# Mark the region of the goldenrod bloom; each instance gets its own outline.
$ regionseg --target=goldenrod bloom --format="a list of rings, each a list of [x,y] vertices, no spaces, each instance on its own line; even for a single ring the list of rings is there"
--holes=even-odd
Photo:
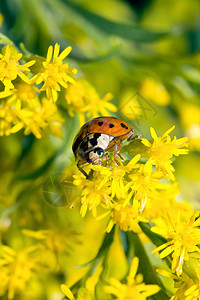
[[[184,219],[179,211],[176,210],[163,214],[162,218],[157,221],[158,222],[157,226],[153,227],[151,230],[156,233],[161,235],[169,241],[154,249],[152,253],[160,252],[159,257],[163,258],[172,253],[172,272],[176,272],[178,276],[182,273],[182,269],[184,261],[188,261],[190,256],[200,257],[200,250],[198,246],[200,239],[200,224],[199,211],[197,211],[189,218]]]
[[[147,99],[152,101],[161,106],[165,106],[169,104],[170,100],[170,96],[166,89],[161,82],[158,81],[150,77],[147,77],[143,82],[140,91],[143,97]]]
[[[153,194],[158,184],[158,180],[162,179],[164,175],[160,172],[156,170],[153,172],[149,174],[145,172],[145,165],[140,165],[140,168],[138,169],[133,170],[128,176],[130,180],[130,181],[127,185],[132,191],[133,194],[134,192],[134,201],[139,201],[140,203],[140,210],[142,211],[146,202],[149,197],[153,197]]]
[[[7,246],[1,246],[0,263],[0,294],[3,295],[7,290],[8,294],[8,299],[13,299],[16,293],[20,291],[24,291],[26,289],[26,285],[30,282],[36,271],[39,271],[41,263],[40,257],[36,251],[40,248],[37,246],[32,246],[21,251],[17,252],[13,249]]]
[[[82,205],[81,206],[81,210],[80,212],[83,218],[86,215],[87,209],[91,210],[94,217],[96,217],[97,212],[96,209],[98,205],[102,203],[102,202],[107,204],[105,205],[109,205],[108,194],[109,196],[110,190],[109,185],[107,184],[101,185],[102,180],[102,176],[97,176],[92,180],[90,180],[86,179],[82,174],[80,175],[74,175],[74,179],[75,179],[73,183],[78,186],[82,188],[81,196],[77,198],[71,206],[72,208],[74,204],[74,203],[78,201],[80,201]]]
[[[186,137],[178,139],[175,136],[173,140],[170,139],[169,133],[176,127],[174,126],[168,130],[164,133],[162,137],[158,137],[154,129],[150,128],[151,135],[154,140],[155,141],[147,141],[149,140],[142,138],[142,142],[145,146],[149,148],[146,153],[148,158],[148,160],[146,164],[145,165],[145,171],[150,174],[152,169],[152,165],[156,165],[158,167],[162,170],[163,170],[164,174],[169,175],[170,179],[174,181],[175,180],[174,173],[173,175],[174,170],[173,166],[170,164],[172,163],[171,159],[173,155],[178,156],[181,154],[186,154],[188,153],[188,149],[182,149],[180,148],[188,147],[188,138]]]
[[[121,300],[128,300],[126,299],[133,300],[144,300],[148,297],[157,293],[160,289],[161,288],[157,285],[147,285],[141,281],[143,281],[143,276],[140,274],[136,275],[139,263],[139,259],[136,257],[134,257],[131,264],[129,273],[127,277],[127,283],[121,283],[118,279],[114,278],[110,278],[110,285],[104,287],[105,292],[115,296],[116,299]]]
[[[22,232],[26,235],[30,237],[32,237],[39,241],[40,241],[40,256],[43,257],[44,261],[46,260],[46,264],[49,265],[49,261],[51,263],[50,268],[52,268],[58,270],[62,265],[59,258],[60,258],[61,254],[69,255],[73,248],[73,245],[80,243],[80,241],[78,237],[78,233],[71,228],[71,226],[68,226],[67,228],[63,230],[59,228],[59,229],[40,230],[36,231],[25,229]],[[48,258],[48,260],[45,259]]]
[[[67,286],[68,285],[62,284],[61,287],[61,289],[65,296],[67,296],[67,299],[74,300],[92,300],[94,299],[89,291],[85,288],[79,288],[79,289],[76,294],[77,294],[77,295],[76,299],[75,297],[71,291]]]
[[[104,167],[100,165],[95,165],[91,166],[92,169],[98,171],[102,176],[102,181],[100,184],[99,188],[106,184],[109,184],[112,198],[115,196],[119,199],[121,198],[125,198],[127,190],[126,186],[125,186],[127,182],[124,178],[124,176],[134,169],[139,167],[140,166],[136,164],[140,158],[140,153],[133,158],[132,158],[126,166],[122,165],[116,166],[115,164],[109,168],[108,167]]]
[[[30,71],[29,67],[33,65],[35,62],[35,60],[30,61],[27,63],[23,64],[23,65],[19,63],[19,61],[22,57],[22,53],[17,53],[15,49],[10,47],[8,44],[5,49],[5,54],[0,54],[0,81],[4,84],[5,88],[5,92],[11,89],[14,89],[14,86],[12,82],[14,80],[19,76],[24,82],[29,83],[30,83],[30,79],[25,75],[23,71],[27,71],[28,72]]]
[[[72,118],[77,112],[80,120],[80,125],[83,125],[86,121],[86,117],[90,119],[97,117],[100,115],[110,115],[108,111],[116,112],[117,108],[114,104],[110,103],[110,100],[113,99],[113,95],[111,93],[107,93],[102,99],[93,86],[89,84],[86,80],[79,79],[73,83],[75,84],[70,84],[66,91],[65,97],[67,102],[69,114]]]
[[[133,205],[129,204],[124,207],[123,200],[122,203],[115,203],[113,204],[113,208],[108,212],[98,218],[99,219],[109,214],[111,218],[108,224],[106,231],[110,232],[115,224],[119,225],[121,230],[126,231],[133,231],[141,234],[141,230],[139,224],[138,226],[138,222],[149,222],[146,218],[139,214],[139,208],[135,200]]]
[[[179,276],[176,275],[168,272],[162,269],[157,269],[156,271],[160,274],[164,276],[172,279],[175,281],[174,286],[177,289],[175,293],[170,299],[171,300],[198,300],[200,296],[200,274],[198,270],[197,275],[197,283],[195,283],[193,279],[186,273],[184,272]]]
[[[53,102],[57,100],[58,96],[57,92],[61,90],[60,85],[64,87],[65,88],[67,88],[68,84],[68,82],[73,83],[74,83],[74,79],[67,74],[76,74],[77,70],[74,68],[70,68],[68,67],[68,63],[63,63],[63,59],[65,59],[71,51],[73,49],[70,47],[68,47],[59,54],[60,48],[60,44],[59,46],[56,42],[53,52],[53,46],[50,46],[48,49],[46,61],[45,60],[42,64],[42,68],[39,73],[35,75],[32,79],[32,82],[36,81],[36,84],[39,84],[43,82],[43,85],[40,91],[46,91],[47,97],[49,99],[53,99]]]
[[[25,129],[24,135],[28,135],[32,132],[37,138],[41,138],[44,132],[51,133],[59,137],[62,137],[61,125],[64,121],[64,119],[58,116],[57,109],[56,105],[43,98],[41,103],[36,93],[37,89],[33,85],[29,85],[25,83],[21,83],[16,85],[16,89],[7,92],[8,98],[0,100],[1,107],[0,116],[1,127],[0,128],[0,136],[7,135],[18,132],[23,128]],[[0,96],[1,99],[1,93]]]

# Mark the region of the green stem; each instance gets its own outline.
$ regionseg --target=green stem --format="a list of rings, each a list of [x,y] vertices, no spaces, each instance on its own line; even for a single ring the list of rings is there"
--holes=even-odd
[[[160,299],[165,300],[169,300],[169,296],[165,293],[163,284],[162,283],[156,272],[153,267],[149,258],[142,243],[141,243],[140,239],[136,233],[132,232],[127,232],[127,237],[129,241],[130,246],[129,244],[130,250],[133,246],[134,248],[134,253],[139,259],[139,273],[142,273],[144,280],[145,284],[156,284],[160,286],[161,290],[156,294],[150,297],[149,298],[149,299],[160,300]]]

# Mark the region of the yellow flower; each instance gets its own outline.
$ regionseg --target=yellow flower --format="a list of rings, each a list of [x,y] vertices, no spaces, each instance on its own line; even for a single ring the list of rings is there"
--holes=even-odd
[[[37,251],[39,246],[33,246],[25,249],[19,252],[17,252],[13,249],[7,246],[3,245],[1,246],[0,261],[0,294],[2,295],[8,292],[8,299],[14,299],[16,292],[22,291],[26,289],[26,286],[30,281],[34,275],[35,272],[39,269],[40,265],[40,258]]]
[[[41,258],[43,255],[44,259],[48,258],[47,264],[51,263],[50,267],[55,269],[58,270],[62,265],[59,259],[60,258],[62,254],[69,255],[69,254],[72,250],[74,245],[75,245],[81,242],[80,241],[78,237],[78,233],[74,231],[71,227],[72,226],[68,226],[65,230],[63,230],[59,228],[58,229],[44,230],[32,231],[34,230],[23,229],[22,232],[27,236],[35,238],[37,240],[41,241],[40,244],[40,254]]]
[[[5,49],[5,54],[0,54],[0,81],[4,84],[5,88],[5,91],[12,89],[14,89],[14,86],[12,82],[14,80],[19,76],[24,82],[29,83],[30,83],[30,79],[21,71],[25,71],[30,72],[30,71],[29,67],[33,65],[35,62],[35,60],[29,61],[29,62],[22,65],[18,62],[22,57],[22,53],[16,53],[16,50],[12,48],[12,50],[8,44]]]
[[[112,198],[116,196],[118,199],[127,197],[126,191],[127,192],[126,184],[127,182],[124,178],[124,176],[132,170],[139,167],[140,166],[135,163],[137,163],[141,156],[139,154],[132,158],[126,166],[121,165],[117,166],[114,164],[108,168],[109,167],[104,167],[100,165],[95,165],[91,166],[92,169],[99,172],[101,174],[102,178],[99,188],[106,184],[109,184],[111,192],[111,196]]]
[[[80,175],[74,175],[74,179],[75,179],[73,183],[78,186],[82,188],[81,196],[76,199],[71,206],[72,208],[76,202],[80,201],[81,203],[81,210],[80,212],[83,218],[86,215],[87,209],[91,210],[94,217],[96,217],[97,213],[96,209],[98,205],[103,203],[109,206],[110,200],[108,200],[108,195],[110,190],[108,185],[107,184],[101,185],[102,180],[102,176],[96,176],[91,180],[86,179],[82,174]]]
[[[145,216],[152,219],[153,222],[155,222],[155,219],[162,218],[163,211],[166,211],[171,209],[172,208],[177,211],[181,211],[182,217],[187,217],[188,215],[192,215],[193,211],[193,210],[190,204],[186,202],[180,203],[176,201],[176,197],[181,192],[176,181],[175,183],[171,184],[158,184],[157,187],[158,190],[154,190],[151,195],[151,193],[149,193],[149,201],[146,203],[144,211]]]
[[[198,269],[197,273],[197,278],[198,283],[195,283],[191,277],[186,273],[184,272],[179,276],[176,275],[168,272],[162,269],[157,269],[156,271],[160,274],[166,277],[173,279],[175,282],[174,287],[177,289],[175,293],[170,299],[171,300],[198,300],[200,296],[200,273]]]
[[[199,244],[200,240],[200,224],[199,211],[196,211],[191,217],[183,218],[180,211],[175,210],[167,213],[163,214],[162,219],[158,221],[160,224],[150,229],[154,232],[166,238],[168,241],[155,249],[152,253],[160,252],[159,257],[163,258],[172,253],[172,272],[176,272],[178,276],[182,273],[182,267],[185,260],[188,261],[190,256],[200,256],[200,250],[197,245]]]
[[[114,225],[115,224],[119,224],[121,230],[126,231],[133,231],[141,234],[141,230],[139,224],[138,226],[138,222],[148,222],[148,220],[144,217],[139,214],[139,210],[138,206],[134,200],[134,204],[132,205],[129,204],[124,207],[123,202],[121,203],[116,203],[114,204],[112,210],[108,213],[111,217],[111,219],[108,224],[106,231],[110,232]],[[108,214],[107,211],[105,214],[97,218],[100,219]]]
[[[197,277],[197,281],[190,287],[185,291],[184,296],[186,297],[185,300],[198,300],[200,297],[200,271],[199,267],[196,274]]]
[[[47,97],[49,99],[53,99],[53,101],[56,101],[58,97],[57,92],[61,90],[60,85],[64,87],[65,88],[67,88],[68,84],[68,82],[73,83],[74,83],[74,79],[67,74],[76,74],[77,70],[74,68],[70,68],[68,67],[68,63],[63,63],[63,59],[65,59],[71,51],[72,47],[68,47],[59,54],[60,48],[60,44],[59,46],[56,42],[53,53],[53,46],[50,46],[48,49],[46,61],[45,60],[42,64],[42,70],[32,78],[32,82],[36,82],[36,84],[44,83],[40,91],[46,91]]]
[[[153,197],[153,194],[158,184],[158,180],[163,178],[163,176],[160,172],[156,170],[153,172],[149,174],[145,172],[145,165],[140,165],[140,168],[132,171],[128,176],[130,180],[130,181],[127,185],[132,191],[132,195],[134,192],[134,201],[139,201],[140,203],[140,211],[143,211],[145,205],[147,200],[149,197]]]
[[[175,179],[174,175],[173,173],[174,169],[171,164],[172,163],[171,159],[173,155],[178,156],[181,154],[186,154],[188,153],[188,149],[179,149],[188,146],[187,140],[188,142],[188,138],[186,137],[178,139],[175,136],[173,140],[172,141],[169,135],[169,133],[173,130],[175,126],[173,126],[168,130],[164,133],[162,137],[158,137],[154,129],[150,128],[151,135],[154,140],[155,141],[147,141],[149,140],[142,138],[142,142],[145,146],[149,148],[146,152],[148,160],[146,164],[145,165],[145,171],[150,174],[152,169],[152,165],[155,165],[161,169],[164,173],[164,174],[169,175],[170,179],[174,181]]]
[[[142,84],[141,89],[140,91],[144,98],[148,99],[154,102],[159,105],[164,106],[168,105],[170,101],[170,96],[166,89],[165,88],[160,82],[156,81],[152,78],[149,77],[144,80]]]
[[[61,287],[61,289],[64,294],[67,298],[67,299],[72,300],[94,300],[94,299],[89,291],[85,288],[79,288],[77,292],[77,296],[75,299],[75,297],[71,291],[67,286],[68,285],[62,284]]]
[[[75,298],[70,289],[64,284],[62,284],[61,287],[61,289],[65,296],[67,296],[67,298],[71,300],[75,300]]]
[[[75,84],[69,84],[68,88],[66,90],[65,94],[65,98],[67,102],[67,107],[69,115],[73,118],[76,112],[78,115],[80,120],[80,124],[81,126],[86,122],[84,108],[86,104],[85,98],[84,97],[86,93],[86,90],[82,81],[81,80],[77,80],[73,83]]]
[[[73,117],[76,112],[80,119],[80,124],[83,125],[86,121],[86,117],[90,119],[97,117],[100,115],[109,115],[108,109],[113,112],[117,111],[117,107],[113,104],[109,102],[113,97],[112,94],[108,93],[101,99],[94,87],[85,80],[78,79],[74,84],[70,84],[66,92],[65,96],[67,103],[70,116]]]
[[[9,97],[8,98],[0,100],[1,109],[0,116],[1,127],[0,128],[0,136],[7,135],[18,132],[23,128],[25,128],[24,134],[28,135],[32,132],[37,138],[41,138],[43,134],[43,131],[54,134],[59,137],[62,137],[61,125],[65,120],[59,117],[57,112],[57,108],[55,104],[50,102],[46,99],[42,99],[41,103],[36,93],[38,91],[37,88],[32,85],[29,85],[25,83],[19,83],[14,90],[6,92],[2,92],[3,95],[0,92],[0,99],[2,95],[3,96]]]
[[[187,129],[186,133],[189,138],[189,148],[193,150],[196,150],[200,152],[200,124],[193,124]]]
[[[141,281],[143,281],[143,276],[140,274],[136,275],[139,263],[139,259],[136,257],[134,257],[131,264],[129,273],[127,277],[127,283],[121,283],[118,279],[114,278],[110,278],[110,285],[104,287],[105,292],[109,294],[114,295],[116,299],[121,300],[128,300],[126,299],[133,300],[144,300],[148,297],[157,293],[160,289],[161,288],[157,285],[147,285]]]

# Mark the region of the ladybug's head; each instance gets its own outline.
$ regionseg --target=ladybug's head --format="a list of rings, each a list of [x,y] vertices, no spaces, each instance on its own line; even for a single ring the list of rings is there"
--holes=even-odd
[[[87,154],[86,158],[87,162],[95,165],[100,165],[102,161],[103,155],[104,157],[104,152],[102,148],[98,147],[95,148]]]

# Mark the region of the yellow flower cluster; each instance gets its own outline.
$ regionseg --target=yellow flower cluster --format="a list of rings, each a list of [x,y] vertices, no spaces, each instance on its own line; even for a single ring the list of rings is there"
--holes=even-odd
[[[64,230],[60,229],[42,230],[35,231],[26,229],[22,230],[23,234],[28,237],[37,241],[30,246],[25,248],[20,247],[17,251],[11,247],[4,245],[1,246],[0,257],[0,278],[1,282],[0,287],[0,295],[7,294],[8,299],[14,299],[20,292],[24,292],[30,281],[39,280],[38,274],[45,274],[48,272],[58,272],[63,269],[64,262],[63,255],[69,255],[75,245],[81,242],[80,241],[76,232],[69,226]]]
[[[78,175],[74,175],[74,184],[83,188],[80,196],[76,201],[81,201],[81,215],[85,216],[87,209],[91,210],[95,218],[97,214],[96,208],[100,205],[109,210],[104,215],[113,215],[107,229],[109,232],[114,224],[119,223],[122,229],[126,228],[133,231],[133,221],[148,221],[142,214],[147,200],[154,197],[158,193],[160,189],[168,189],[169,184],[161,184],[161,180],[166,179],[169,181],[174,179],[172,163],[171,159],[173,155],[186,154],[188,150],[184,147],[188,147],[187,138],[175,139],[171,140],[169,134],[174,128],[173,126],[170,130],[166,131],[162,137],[158,138],[154,130],[151,127],[151,133],[154,141],[149,141],[142,139],[141,150],[141,154],[138,154],[127,163],[115,165],[112,159],[103,162],[108,166],[100,165],[93,165],[88,167],[93,173],[93,178],[90,180],[86,179],[82,174]],[[147,159],[144,164],[139,163],[139,159]],[[135,147],[133,141],[128,147]]]
[[[200,266],[200,250],[198,246],[200,239],[200,219],[198,210],[195,213],[189,204],[177,202],[176,197],[179,193],[178,185],[175,181],[174,170],[172,163],[173,156],[177,156],[188,153],[188,138],[172,139],[169,135],[174,128],[174,125],[159,138],[154,129],[150,129],[153,140],[143,139],[131,142],[126,148],[130,154],[137,143],[138,154],[129,161],[115,165],[112,158],[106,160],[100,165],[90,165],[85,168],[89,173],[89,179],[84,178],[83,174],[74,175],[74,184],[81,187],[81,193],[73,204],[80,202],[81,206],[80,212],[83,218],[86,214],[87,210],[91,210],[93,215],[98,220],[107,217],[108,223],[105,231],[110,232],[115,224],[124,231],[133,231],[137,233],[141,233],[140,222],[146,223],[150,222],[152,232],[165,239],[167,242],[160,242],[160,246],[155,249],[152,253],[159,253],[160,258],[168,257],[170,262],[172,271],[171,278],[177,279],[179,284],[175,284],[177,292],[171,299],[198,299],[199,293],[199,280],[198,273],[189,284],[183,284],[188,276],[185,269],[195,258]],[[118,299],[140,299],[139,294],[131,298],[130,294],[135,295],[138,293],[128,284],[122,284],[116,279],[112,279],[109,286],[105,287],[106,292],[114,295]],[[158,271],[165,276],[170,274],[163,270]],[[141,299],[147,299],[144,293]],[[99,206],[100,215],[96,212]],[[178,295],[185,295],[181,298]],[[102,213],[102,207],[105,212]]]
[[[68,47],[59,54],[60,50],[60,46],[56,43],[54,49],[51,45],[48,50],[46,59],[32,54],[33,61],[17,52],[15,48],[8,45],[2,49],[0,56],[0,83],[3,83],[0,87],[0,121],[1,125],[0,130],[0,136],[7,135],[18,132],[23,128],[25,129],[24,134],[27,135],[33,133],[36,138],[41,138],[44,133],[50,133],[62,138],[61,124],[65,121],[59,114],[59,105],[54,104],[58,99],[62,102],[62,93],[61,86],[64,91],[66,100],[64,104],[66,107],[70,116],[73,117],[76,111],[80,119],[81,124],[85,122],[86,117],[90,118],[98,116],[98,114],[108,114],[107,109],[111,111],[116,111],[117,109],[114,105],[108,102],[114,97],[109,93],[101,99],[94,88],[88,82],[79,80],[75,81],[72,76],[78,72],[75,68],[69,68],[68,63],[62,62],[69,54],[72,48]],[[29,60],[27,63],[21,64],[25,60]]]

